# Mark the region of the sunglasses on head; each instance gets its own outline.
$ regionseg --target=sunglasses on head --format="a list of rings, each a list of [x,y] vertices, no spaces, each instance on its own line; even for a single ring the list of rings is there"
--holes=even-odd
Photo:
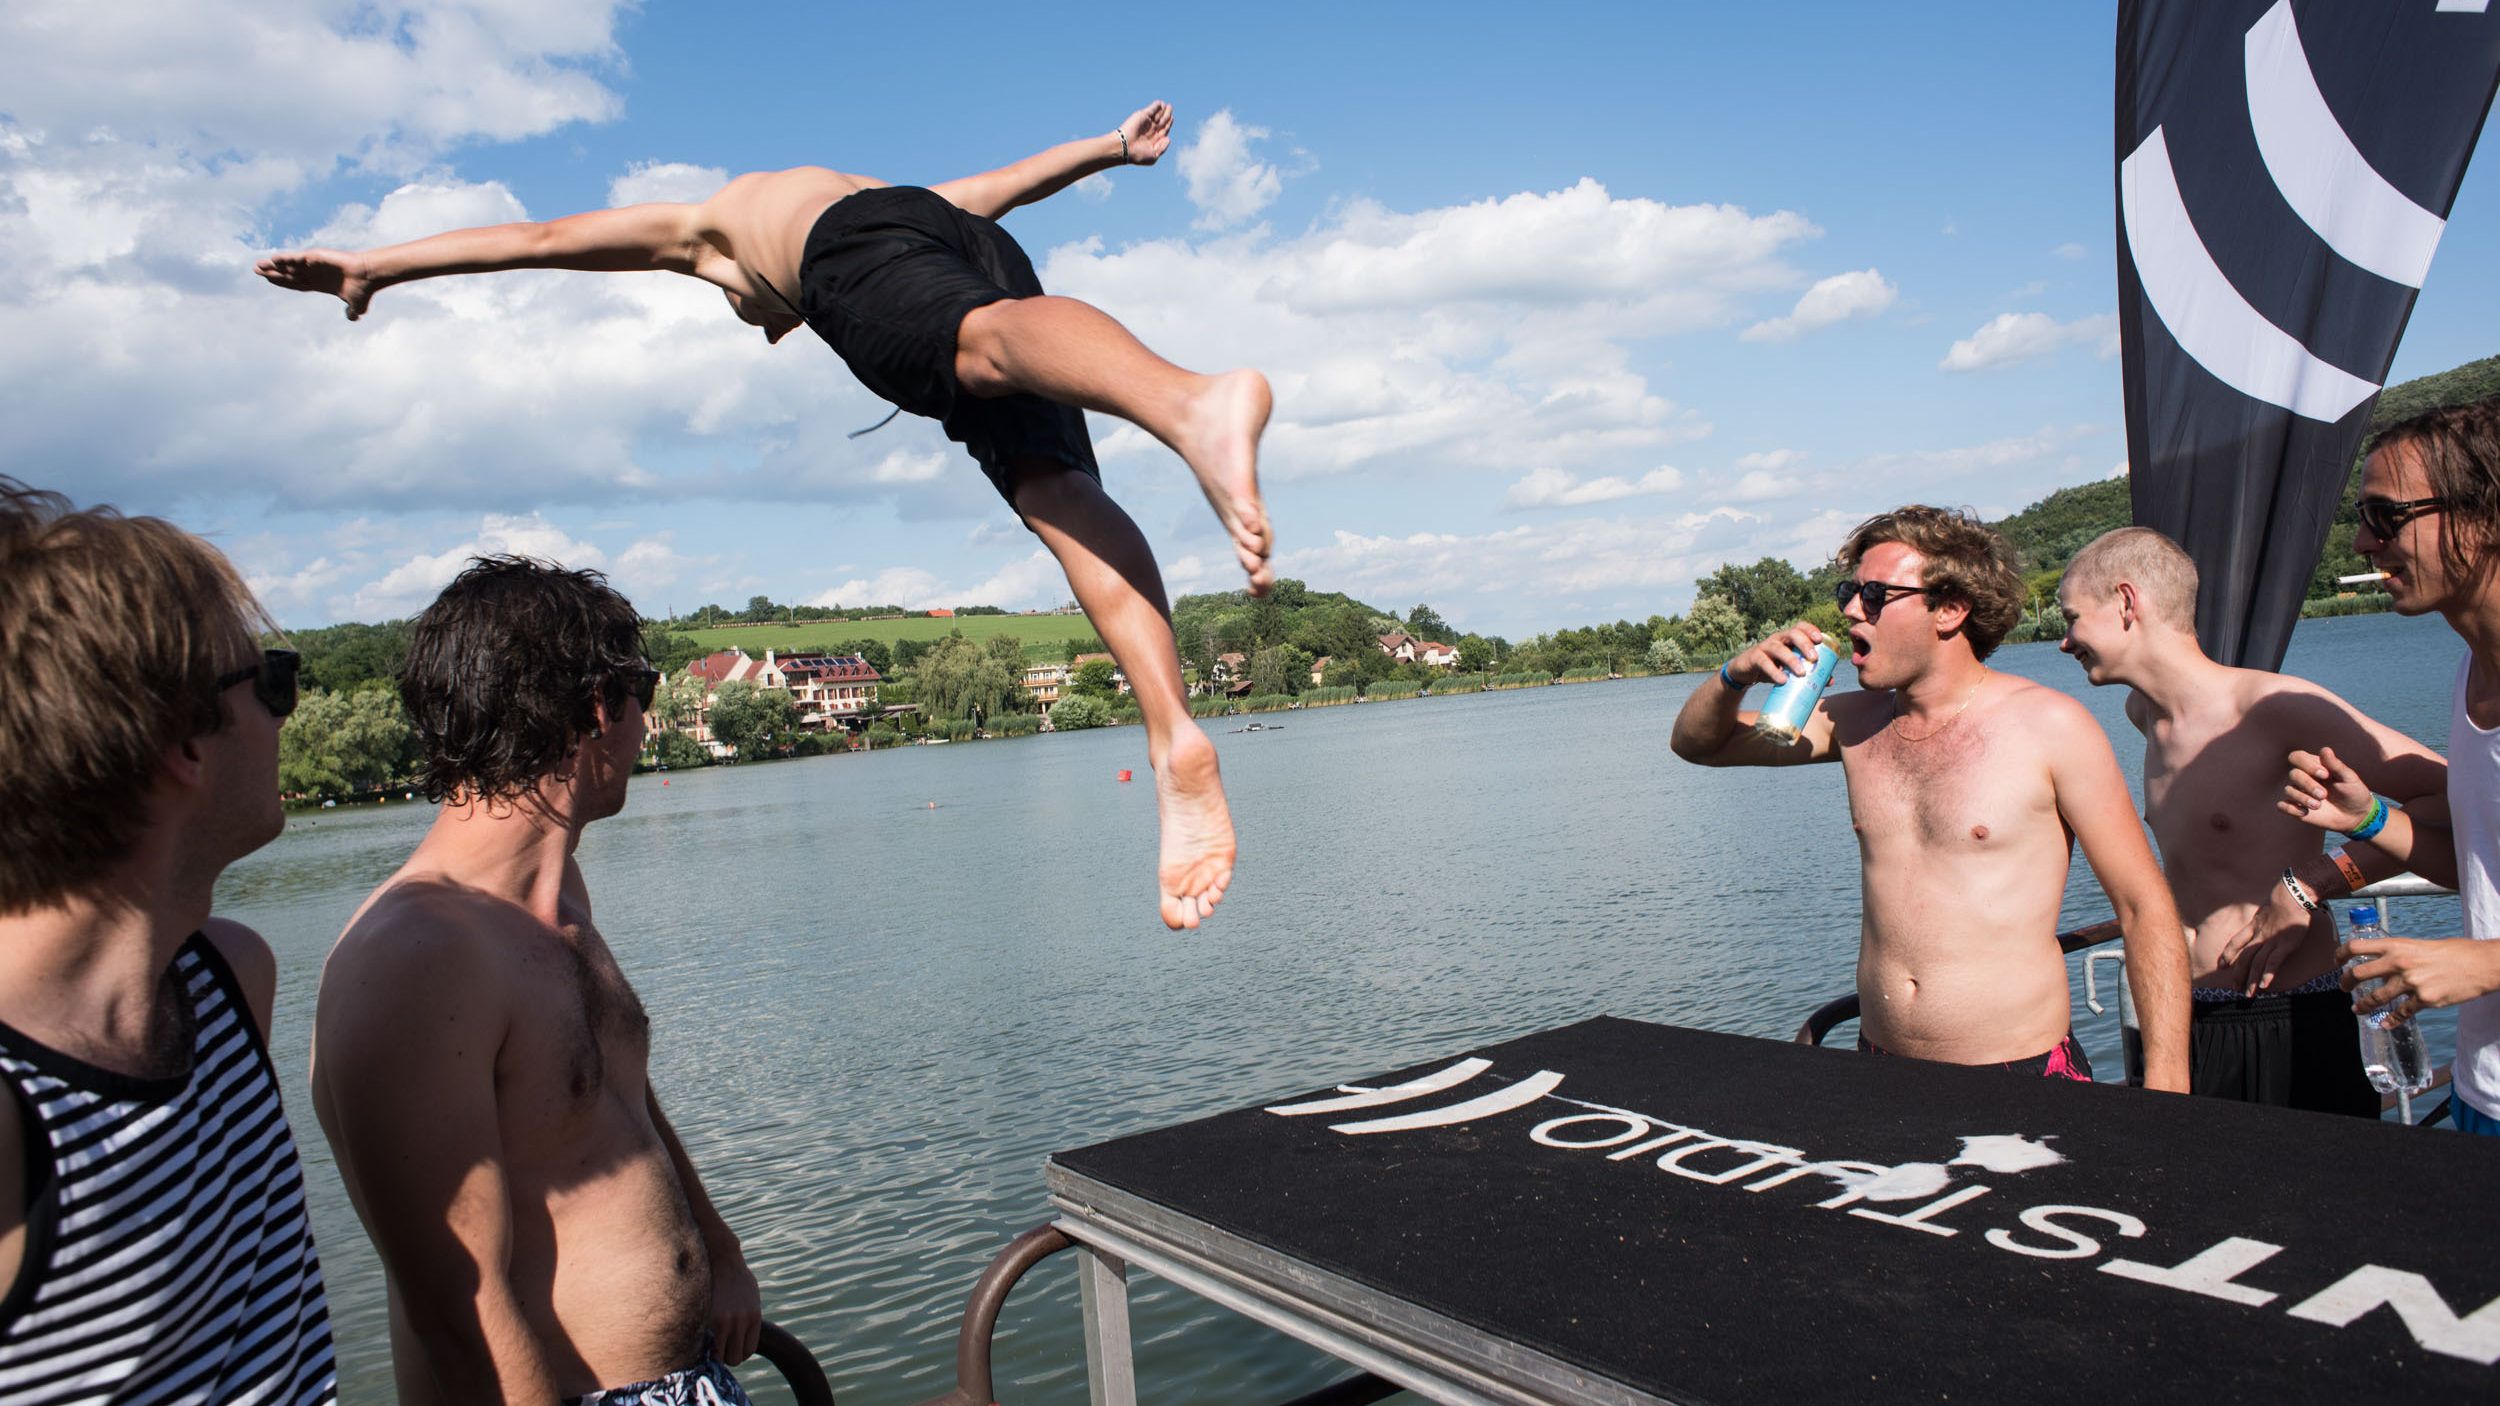
[[[1835,605],[1844,610],[1853,598],[1863,603],[1865,617],[1871,622],[1877,618],[1890,599],[1905,595],[1929,596],[1935,588],[1871,581],[1842,580],[1835,583],[1833,595]]]
[[[2355,505],[2356,515],[2361,525],[2382,541],[2389,539],[2407,522],[2426,513],[2442,510],[2449,504],[2447,499],[2435,496],[2409,500],[2394,500],[2374,495],[2360,498]]]
[[[267,649],[259,662],[223,674],[216,680],[215,691],[221,693],[236,684],[249,680],[253,683],[254,695],[274,718],[284,719],[297,707],[300,655],[292,650]]]

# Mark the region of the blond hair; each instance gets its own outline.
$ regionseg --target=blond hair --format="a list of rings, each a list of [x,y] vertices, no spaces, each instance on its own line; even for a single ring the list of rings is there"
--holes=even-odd
[[[2080,596],[2102,596],[2124,583],[2136,586],[2151,617],[2193,634],[2200,576],[2194,560],[2175,541],[2155,529],[2137,526],[2117,529],[2098,537],[2074,555],[2062,577],[2065,584]]]
[[[1844,570],[1853,572],[1866,553],[1884,542],[1897,542],[1919,553],[1923,560],[1921,584],[1945,598],[1966,604],[1969,612],[1962,631],[1978,659],[1986,659],[2020,619],[2024,598],[2023,584],[2013,548],[2005,538],[1966,511],[1909,504],[1866,520],[1854,530],[1835,558]]]
[[[221,729],[227,721],[215,679],[253,657],[267,618],[229,562],[209,544],[158,518],[124,516],[108,506],[78,511],[63,497],[0,476],[0,680],[0,902],[0,914],[19,912],[92,889],[129,855],[146,824],[148,798],[164,750]]]

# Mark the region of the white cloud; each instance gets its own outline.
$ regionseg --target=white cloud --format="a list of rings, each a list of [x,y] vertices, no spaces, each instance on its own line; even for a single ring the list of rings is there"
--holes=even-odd
[[[1201,212],[1195,224],[1201,229],[1218,230],[1245,223],[1277,198],[1282,188],[1282,175],[1275,166],[1255,159],[1251,147],[1271,135],[1266,128],[1239,123],[1229,109],[1219,110],[1200,125],[1197,137],[1180,151],[1176,160],[1191,203]]]
[[[1764,470],[1755,470],[1744,474],[1723,489],[1718,496],[1724,500],[1736,502],[1757,502],[1786,497],[1798,492],[1803,485],[1799,479]]]
[[[2069,241],[2056,246],[2051,252],[2056,257],[2070,261],[2078,261],[2086,258],[2089,252],[2086,246],[2079,242]]]
[[[1965,339],[1955,342],[1938,366],[1951,372],[2004,368],[2043,358],[2068,345],[2092,344],[2103,358],[2116,354],[2118,337],[2116,313],[2106,313],[2060,323],[2044,312],[2002,313]]]
[[[604,553],[591,544],[573,538],[538,514],[516,515],[491,514],[485,517],[473,539],[445,551],[415,556],[354,592],[345,603],[349,618],[376,620],[404,617],[426,606],[476,555],[515,554],[547,560],[569,568],[602,568],[608,563]]]
[[[1578,475],[1550,467],[1538,468],[1511,485],[1504,501],[1506,507],[1517,508],[1582,506],[1638,496],[1668,494],[1682,487],[1685,477],[1675,467],[1663,466],[1633,479],[1610,475],[1582,481]]]
[[[298,177],[344,159],[371,169],[407,171],[463,140],[509,141],[617,114],[621,100],[596,76],[621,60],[615,42],[616,0],[389,0],[350,6],[304,0],[135,0],[102,6],[75,0],[16,0],[0,10],[0,83],[10,118],[27,132],[63,134],[100,155],[141,153],[168,180],[203,176],[238,152],[287,164]]]
[[[1569,471],[1593,462],[1611,465],[1709,434],[1709,421],[1657,393],[1628,350],[1634,341],[1730,325],[1757,292],[1795,284],[1781,252],[1818,232],[1802,215],[1616,197],[1592,180],[1561,190],[1405,213],[1360,200],[1341,206],[1305,234],[1281,239],[1262,231],[1196,243],[1162,239],[1107,252],[1097,240],[1061,246],[1043,260],[1044,284],[1112,311],[1155,350],[1187,366],[1257,365],[1275,381],[1278,405],[1263,452],[1262,471],[1281,479],[1351,470],[1492,468],[1515,474],[1523,462]],[[1100,457],[1159,451],[1146,436],[1122,430],[1104,436]]]
[[[1870,316],[1892,306],[1898,295],[1897,287],[1873,268],[1831,276],[1817,282],[1800,298],[1790,314],[1756,323],[1741,333],[1741,340],[1778,342],[1852,318]]]
[[[951,455],[941,452],[915,453],[909,450],[897,449],[880,461],[869,475],[877,483],[923,483],[937,478],[949,469]]]
[[[1068,600],[1070,593],[1064,572],[1048,550],[1038,547],[989,576],[966,585],[952,582],[927,569],[913,566],[888,567],[865,577],[850,579],[815,596],[806,603],[822,606],[892,604],[915,610],[970,605],[993,605],[1012,610],[1047,608]]]
[[[818,594],[804,603],[827,607],[847,605],[899,605],[908,609],[921,609],[954,604],[943,581],[926,569],[914,567],[885,568],[865,578],[853,578]]]
[[[1802,450],[1784,449],[1746,453],[1735,460],[1735,468],[1747,471],[1777,472],[1802,462],[1807,456]]]
[[[609,202],[612,207],[654,202],[701,203],[719,191],[729,181],[729,173],[723,168],[668,162],[645,162],[633,164],[625,175],[610,181]]]

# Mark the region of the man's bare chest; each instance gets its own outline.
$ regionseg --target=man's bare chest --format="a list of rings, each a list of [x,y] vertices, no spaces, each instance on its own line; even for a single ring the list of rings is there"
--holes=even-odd
[[[1981,728],[1908,740],[1889,728],[1843,752],[1853,822],[1867,853],[1918,851],[1987,852],[2039,834],[2042,826],[2056,824],[2054,792],[2040,757],[2009,739]]]
[[[648,1061],[649,1021],[645,1007],[597,930],[586,927],[546,935],[516,966],[514,1024],[497,1074],[507,1102],[522,1105],[546,1117],[590,1108],[609,1096],[641,1101]]]

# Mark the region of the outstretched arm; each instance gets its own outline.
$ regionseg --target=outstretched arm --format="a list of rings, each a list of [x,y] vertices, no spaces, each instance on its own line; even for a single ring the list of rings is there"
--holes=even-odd
[[[1002,168],[932,186],[931,190],[970,213],[993,219],[1018,206],[1042,200],[1085,176],[1123,164],[1152,165],[1166,151],[1170,140],[1172,115],[1168,104],[1158,101],[1132,114],[1110,134],[1064,143]]]
[[[656,203],[589,212],[553,220],[463,229],[373,250],[357,252],[317,249],[274,255],[259,262],[255,270],[271,284],[290,290],[333,293],[346,303],[349,320],[361,318],[375,292],[394,284],[437,276],[535,268],[617,271],[660,270],[692,274],[704,249],[696,205]]]

